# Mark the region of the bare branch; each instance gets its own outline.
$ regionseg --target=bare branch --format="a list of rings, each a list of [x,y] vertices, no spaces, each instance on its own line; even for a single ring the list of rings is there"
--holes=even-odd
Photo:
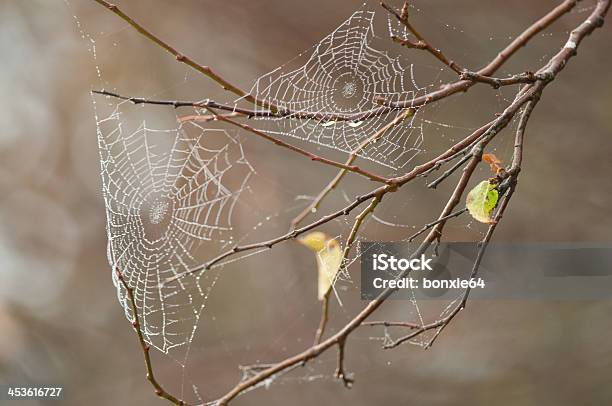
[[[503,128],[523,105],[538,99],[544,88],[563,68],[568,60],[575,54],[575,49],[584,37],[601,25],[610,5],[610,0],[599,0],[595,9],[591,14],[570,36],[568,43],[540,72],[546,75],[546,79],[534,83],[513,102],[486,132],[483,139],[478,144],[483,147]],[[393,293],[394,289],[386,289],[377,298],[372,301],[337,333],[320,343],[261,372],[248,380],[239,383],[226,394],[218,400],[218,405],[225,405],[245,390],[254,386],[271,376],[285,370],[298,363],[303,363],[317,356],[346,337],[357,328]],[[441,218],[449,215],[458,202],[474,169],[480,160],[481,150],[473,150],[471,160],[454,192],[442,213]],[[575,5],[575,1],[570,2],[566,1],[534,25],[512,43],[521,44],[565,13]],[[507,206],[515,187],[513,183],[508,193],[504,197],[496,215],[496,222],[490,225],[484,241],[489,241]],[[414,255],[420,255],[434,241],[440,237],[445,221],[440,221],[416,251]],[[402,177],[397,178],[395,184],[399,187],[435,165],[436,160],[421,166],[420,170],[414,170]],[[421,332],[446,325],[464,306],[459,306],[445,319],[423,327],[413,333],[413,337]],[[510,56],[500,55],[498,59],[504,59]],[[479,269],[475,264],[473,275]],[[479,72],[490,76],[492,72]],[[398,278],[406,276],[404,271]],[[455,153],[451,152],[446,157]],[[494,64],[491,70],[495,70]]]
[[[179,122],[210,122],[219,120],[218,116],[221,116],[225,118],[231,118],[240,117],[244,115],[240,113],[235,112],[233,113],[220,113],[216,115],[211,114],[207,115],[192,115],[182,116],[178,118]]]
[[[427,185],[428,188],[434,189],[442,182],[450,176],[466,162],[472,157],[470,155],[466,155],[458,161],[441,175],[441,176],[436,179],[428,184]]]
[[[421,325],[415,323],[405,322],[380,321],[373,321],[369,322],[363,322],[362,325],[365,326],[373,326],[396,327],[402,327],[412,329],[416,329],[421,327]]]
[[[442,217],[435,221],[425,224],[422,228],[407,239],[408,242],[412,242],[415,239],[420,235],[432,227],[435,226],[452,218],[458,217],[468,210],[464,208],[452,213]]]
[[[505,86],[520,84],[534,83],[537,79],[543,79],[531,72],[526,72],[504,78],[499,78],[482,75],[475,72],[464,71],[460,75],[460,79],[464,80],[468,80],[476,82],[486,83],[490,85],[495,89]]]
[[[240,113],[248,117],[260,117],[273,115],[271,111],[258,111],[242,108],[235,105],[229,105],[218,103],[208,99],[201,101],[160,100],[137,97],[125,96],[117,93],[104,90],[92,90],[92,93],[115,98],[122,100],[129,101],[135,104],[145,104],[166,106],[170,106],[176,108],[186,107],[201,108],[205,108],[209,107],[232,112],[233,113]]]
[[[319,344],[324,333],[329,317],[329,301],[331,292],[331,288],[324,296],[322,303],[321,316],[319,324],[317,330],[315,334],[314,345]]]
[[[352,378],[347,376],[344,366],[345,350],[346,339],[343,339],[337,342],[338,350],[337,367],[335,373],[335,377],[342,380],[345,387],[350,388],[354,382]]]

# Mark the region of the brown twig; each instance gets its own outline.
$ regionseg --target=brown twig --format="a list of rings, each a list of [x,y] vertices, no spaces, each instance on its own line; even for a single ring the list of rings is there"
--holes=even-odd
[[[179,122],[209,122],[218,120],[218,116],[222,116],[225,118],[232,118],[244,116],[244,114],[236,112],[231,113],[221,114],[214,115],[212,114],[206,115],[192,115],[182,116],[178,118]]]
[[[332,290],[330,289],[324,296],[322,302],[321,315],[318,327],[315,334],[314,345],[319,344],[324,333],[329,317],[329,301]]]
[[[420,325],[415,323],[405,322],[380,321],[371,321],[369,322],[363,322],[362,325],[365,326],[373,326],[396,327],[402,327],[412,329],[417,329],[423,326]]]
[[[345,387],[348,388],[352,387],[354,380],[352,377],[347,376],[344,365],[345,353],[346,338],[339,340],[337,344],[338,348],[337,367],[335,373],[335,377],[342,380]]]
[[[463,157],[447,170],[443,174],[433,181],[427,184],[427,188],[435,189],[438,185],[450,176],[471,158],[471,155],[466,155]]]
[[[435,221],[425,224],[422,228],[407,239],[408,242],[411,242],[430,228],[448,220],[459,216],[465,213],[468,209],[464,208],[442,217]]]
[[[219,106],[215,103],[210,101],[196,102],[166,101],[154,100],[124,96],[103,90],[99,91],[93,89],[92,93],[103,95],[129,101],[135,104],[139,104],[144,103],[160,105],[170,105],[176,107],[182,107],[186,106],[203,108],[209,111],[211,114],[207,116],[195,115],[183,117],[180,121],[210,121],[214,119],[228,123],[241,128],[269,141],[273,142],[276,145],[286,148],[304,156],[313,161],[319,162],[339,168],[343,170],[356,173],[377,182],[387,183],[389,179],[373,174],[351,163],[345,164],[328,159],[312,153],[288,143],[274,137],[262,131],[253,128],[245,124],[234,121],[231,118],[242,115],[249,115],[244,109],[237,109],[231,114],[220,114],[214,110]]]
[[[490,85],[495,89],[497,89],[503,86],[507,86],[519,84],[526,84],[533,83],[537,80],[542,78],[531,72],[526,72],[504,78],[498,78],[479,74],[475,72],[463,71],[460,75],[460,79],[464,80],[468,80],[476,82],[486,83]]]
[[[409,20],[409,12],[408,14],[409,4],[407,0],[406,0],[400,13],[399,13],[383,2],[380,3],[382,7],[386,9],[390,13],[395,16],[398,21],[405,26],[408,31],[417,39],[416,43],[407,39],[402,39],[395,37],[391,37],[394,41],[398,42],[402,45],[412,48],[425,50],[431,54],[446,66],[450,68],[456,73],[460,74],[464,71],[458,64],[446,57],[444,53],[439,49],[432,46],[416,29]]]
[[[449,152],[452,153],[444,158],[437,160],[432,167],[417,176],[423,177],[427,177],[427,176],[441,168],[443,164],[450,162],[458,158],[458,157],[467,155],[471,150],[470,148],[474,146],[482,137],[485,132],[490,128],[494,121],[492,121],[479,128],[463,141],[470,140],[469,144],[464,142],[460,145],[453,146]]]
[[[164,106],[170,106],[176,109],[183,107],[201,108],[203,109],[209,107],[234,113],[240,113],[249,118],[256,117],[263,117],[272,116],[279,113],[272,113],[271,111],[246,109],[238,106],[234,104],[230,105],[220,103],[207,99],[202,101],[166,100],[153,99],[140,97],[126,96],[113,92],[102,89],[103,90],[91,90],[92,93],[127,101],[131,102],[136,105],[141,104],[146,104]]]

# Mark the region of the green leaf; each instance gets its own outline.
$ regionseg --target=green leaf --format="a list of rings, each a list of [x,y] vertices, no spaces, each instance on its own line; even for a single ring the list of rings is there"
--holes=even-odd
[[[468,194],[466,200],[466,206],[471,216],[479,222],[490,224],[494,222],[491,215],[498,202],[499,194],[496,188],[497,184],[491,183],[488,179],[477,184]]]

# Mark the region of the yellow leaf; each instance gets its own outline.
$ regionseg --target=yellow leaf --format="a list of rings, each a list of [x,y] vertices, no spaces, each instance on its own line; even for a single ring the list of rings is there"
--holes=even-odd
[[[318,271],[318,299],[322,301],[333,285],[334,280],[340,268],[342,261],[343,254],[339,243],[333,238],[322,232],[312,232],[297,240],[302,244],[309,248],[315,253]]]

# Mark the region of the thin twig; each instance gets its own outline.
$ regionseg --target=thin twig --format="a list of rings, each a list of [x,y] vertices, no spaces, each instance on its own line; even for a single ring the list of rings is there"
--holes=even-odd
[[[115,92],[111,92],[103,89],[101,90],[91,90],[92,93],[127,101],[137,105],[144,104],[163,106],[170,106],[176,109],[184,107],[200,108],[204,109],[208,107],[230,112],[230,114],[240,114],[248,118],[259,117],[281,116],[281,112],[273,113],[269,110],[254,110],[240,107],[234,104],[230,105],[221,103],[208,99],[200,101],[170,100],[163,100],[129,96],[122,95]]]
[[[329,317],[329,301],[332,289],[330,289],[324,296],[322,302],[321,315],[319,324],[317,330],[315,334],[314,345],[319,344],[324,333]]]
[[[539,98],[534,98],[534,100],[527,103],[521,116],[519,123],[517,127],[514,146],[513,159],[510,169],[507,171],[509,174],[513,174],[520,170],[522,162],[523,157],[524,143],[524,137],[528,121],[535,107],[539,100]]]
[[[406,39],[403,40],[396,37],[392,37],[395,41],[399,41],[403,45],[413,48],[425,50],[431,54],[446,66],[450,68],[456,73],[460,74],[464,71],[458,64],[446,57],[444,53],[439,49],[432,46],[416,29],[409,20],[408,9],[409,5],[406,0],[400,14],[382,1],[380,5],[390,13],[402,24],[407,28],[407,30],[417,39],[416,43]]]
[[[412,242],[415,239],[420,235],[432,227],[435,226],[452,218],[458,217],[467,211],[467,208],[463,208],[445,216],[438,219],[438,220],[425,224],[422,228],[407,239],[408,242]]]
[[[541,78],[532,72],[526,72],[504,78],[499,78],[482,75],[476,72],[463,71],[460,75],[460,79],[490,84],[495,90],[503,86],[507,86],[519,84],[527,84],[532,83]]]
[[[236,112],[231,112],[233,113],[219,114],[215,115],[211,114],[207,115],[192,115],[182,116],[178,118],[179,122],[209,122],[218,120],[218,116],[222,116],[226,118],[232,118],[244,116],[244,114]]]
[[[371,202],[360,214],[356,216],[355,221],[347,239],[344,249],[343,254],[343,266],[345,266],[344,262],[348,259],[349,254],[353,244],[356,238],[360,228],[368,215],[372,213],[380,202],[387,191],[377,194]]]
[[[389,179],[374,174],[362,169],[357,166],[350,163],[346,164],[331,160],[312,153],[276,138],[262,131],[257,130],[245,124],[237,122],[231,119],[236,115],[230,115],[220,114],[214,110],[219,107],[216,103],[208,101],[200,102],[196,102],[164,101],[122,96],[118,94],[110,92],[104,90],[100,91],[94,90],[92,93],[113,97],[129,101],[136,104],[144,103],[162,105],[170,105],[176,107],[186,106],[203,108],[209,111],[212,117],[208,116],[188,116],[182,121],[195,121],[199,120],[209,121],[213,118],[237,126],[258,136],[272,142],[277,145],[289,149],[302,155],[313,161],[318,162],[348,171],[356,173],[377,182],[387,183]],[[247,115],[249,114],[243,109],[238,109],[233,113]]]
[[[470,150],[470,147],[473,147],[482,137],[485,133],[491,126],[495,120],[494,120],[482,126],[475,131],[468,137],[463,140],[469,139],[471,141],[468,143],[462,143],[461,145],[457,144],[450,149],[451,154],[444,158],[437,160],[431,168],[424,172],[419,175],[421,177],[426,177],[433,172],[439,170],[444,164],[454,160],[459,157],[467,155]]]
[[[381,321],[371,321],[369,322],[363,322],[362,325],[365,326],[373,326],[396,327],[402,327],[412,329],[417,329],[423,326],[419,325],[421,324],[407,322],[403,322]]]
[[[337,367],[335,373],[335,377],[342,380],[345,387],[347,388],[351,388],[354,382],[352,377],[347,376],[344,365],[345,353],[346,338],[339,340],[337,344],[338,348]]]
[[[450,176],[466,162],[471,159],[471,155],[466,155],[463,157],[447,170],[439,177],[433,181],[427,184],[427,188],[435,189],[438,185]]]

